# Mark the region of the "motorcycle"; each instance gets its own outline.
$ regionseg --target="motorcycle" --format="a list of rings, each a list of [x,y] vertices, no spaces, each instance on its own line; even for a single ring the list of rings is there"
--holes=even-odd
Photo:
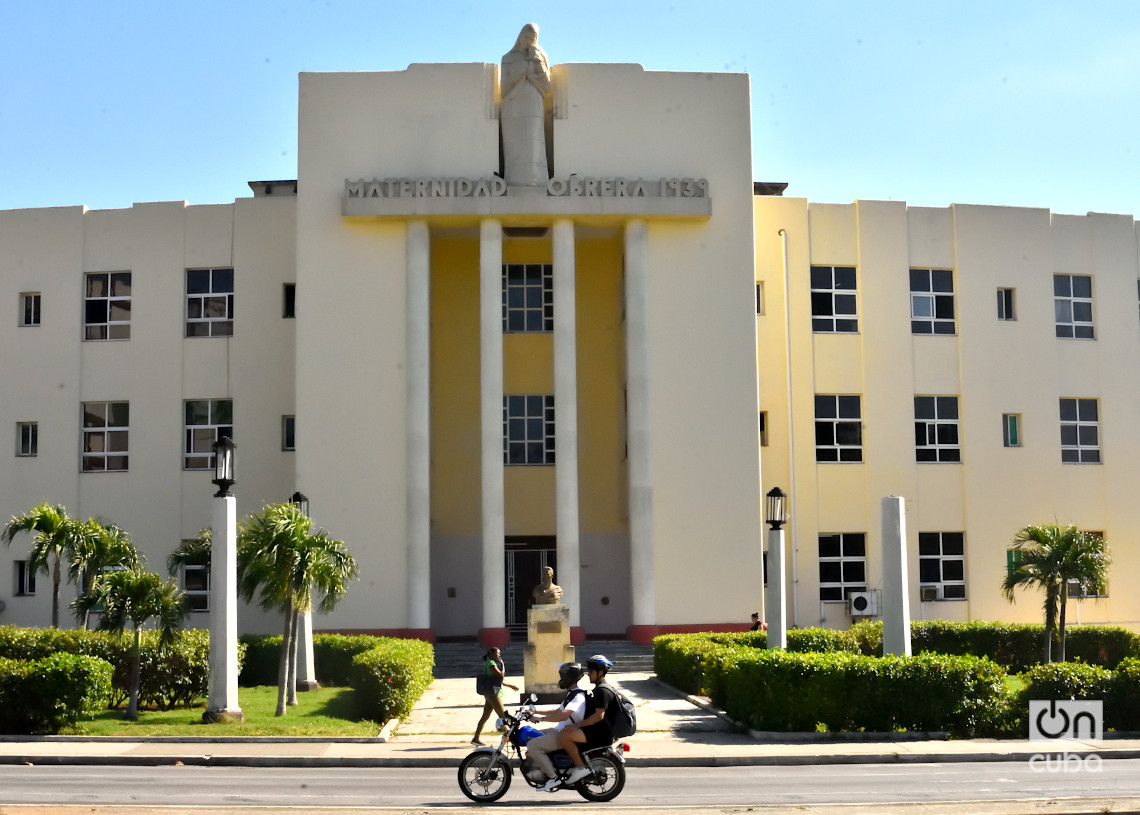
[[[486,746],[478,748],[461,761],[458,772],[458,782],[461,790],[468,798],[478,803],[495,802],[508,791],[512,780],[513,766],[519,769],[526,783],[536,789],[546,782],[545,774],[524,755],[523,748],[528,740],[538,736],[540,732],[526,723],[533,720],[535,697],[532,693],[528,699],[523,700],[514,716],[508,715],[504,722],[505,727],[497,747]],[[583,759],[591,773],[572,787],[559,787],[558,791],[569,788],[575,789],[583,798],[595,802],[609,802],[622,791],[625,783],[624,753],[629,749],[624,742],[583,751]],[[569,756],[563,749],[548,753],[558,777],[564,781],[574,767]]]

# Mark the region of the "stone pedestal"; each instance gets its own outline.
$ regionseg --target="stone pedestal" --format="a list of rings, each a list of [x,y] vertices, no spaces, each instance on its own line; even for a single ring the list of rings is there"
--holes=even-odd
[[[528,610],[528,641],[524,648],[524,694],[535,693],[542,703],[560,702],[565,692],[558,687],[558,668],[562,663],[575,661],[575,649],[570,643],[570,629],[569,610],[565,605],[536,605]]]

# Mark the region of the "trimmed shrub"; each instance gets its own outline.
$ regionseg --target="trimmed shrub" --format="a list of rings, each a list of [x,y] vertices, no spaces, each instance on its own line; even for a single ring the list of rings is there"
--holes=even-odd
[[[36,660],[14,660],[0,657],[0,732],[7,734],[56,734],[64,727],[77,727],[80,720],[90,719],[100,710],[105,709],[111,694],[112,666],[104,660],[88,656],[63,653],[56,653]]]
[[[1112,677],[1109,681],[1104,706],[1105,727],[1123,731],[1140,731],[1140,658],[1126,658],[1117,665]]]
[[[268,685],[277,686],[278,678],[281,644],[283,639],[282,635],[243,635],[238,638],[240,643],[245,646],[245,658],[239,674],[239,685],[247,687]]]
[[[354,660],[357,655],[376,647],[379,637],[372,635],[315,634],[313,638],[314,660],[317,681],[323,684],[338,686],[350,686]]]
[[[861,620],[852,624],[848,631],[848,633],[859,652],[866,656],[883,656],[883,650],[882,640],[883,636],[883,621]]]
[[[934,651],[939,653],[984,655],[1016,674],[1042,663],[1045,630],[1043,624],[1005,623],[983,622],[913,621],[911,625],[912,652]],[[1140,656],[1140,635],[1118,626],[1078,625],[1066,627],[1066,658],[1111,668],[1127,657]]]
[[[350,683],[356,692],[362,717],[381,723],[393,718],[405,718],[411,711],[413,706],[433,680],[434,652],[431,644],[420,640],[374,637],[374,647],[355,656],[352,661]]]

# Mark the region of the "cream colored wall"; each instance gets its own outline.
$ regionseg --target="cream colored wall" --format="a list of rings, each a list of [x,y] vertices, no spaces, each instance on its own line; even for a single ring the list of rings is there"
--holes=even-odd
[[[1137,432],[1130,408],[1140,400],[1135,372],[1140,331],[1135,309],[1138,268],[1135,223],[1128,215],[1056,216],[1044,210],[959,205],[943,209],[908,207],[898,202],[858,201],[850,205],[809,205],[804,200],[756,197],[757,279],[764,284],[767,309],[758,320],[758,357],[761,361],[761,407],[770,410],[770,440],[765,455],[765,484],[788,482],[782,327],[783,291],[778,228],[788,232],[795,457],[794,521],[790,532],[799,566],[794,615],[799,623],[846,627],[851,621],[840,604],[818,604],[817,534],[847,531],[868,533],[868,587],[881,588],[879,499],[890,494],[906,497],[912,616],[916,618],[1038,620],[1040,598],[1027,592],[1011,607],[998,592],[1010,539],[1025,524],[1055,520],[1105,532],[1115,557],[1108,600],[1080,603],[1083,622],[1108,620],[1136,627],[1140,610],[1129,592],[1116,589],[1140,556],[1128,537],[1138,520],[1131,497]],[[860,333],[851,336],[811,334],[807,268],[813,263],[857,265]],[[850,465],[814,462],[814,393],[862,394],[864,463]],[[967,602],[918,603],[918,531],[965,531]],[[915,464],[913,444],[913,395],[959,395],[962,464]],[[953,268],[958,332],[953,337],[910,335],[908,268]],[[1064,396],[1100,399],[1103,465],[1064,465],[1060,463],[1058,399]],[[1096,342],[1055,338],[1052,287],[1053,273],[1093,274]],[[1003,448],[1001,414],[1021,413],[1023,447]],[[1017,321],[996,320],[996,289],[1016,288]],[[763,372],[772,368],[771,388]]]
[[[708,179],[714,214],[706,223],[649,222],[649,374],[652,451],[655,599],[657,625],[747,621],[760,573],[760,524],[754,294],[754,246],[752,237],[749,90],[747,75],[652,72],[635,65],[565,65],[569,116],[555,120],[555,173],[607,176],[687,176]],[[702,555],[715,546],[715,557]]]
[[[292,279],[294,200],[267,199],[227,205],[190,207],[182,203],[141,204],[122,210],[88,211],[78,208],[0,212],[0,280],[12,299],[21,291],[42,291],[43,323],[37,328],[16,328],[15,318],[0,324],[6,348],[22,351],[17,357],[5,356],[5,371],[20,387],[8,389],[0,406],[4,428],[26,420],[39,422],[39,455],[0,468],[0,512],[7,518],[43,501],[63,504],[72,516],[102,518],[125,527],[153,570],[165,574],[166,556],[184,539],[210,523],[211,472],[182,471],[183,400],[205,398],[234,398],[238,459],[238,510],[241,515],[259,509],[265,500],[282,500],[292,492],[292,454],[280,452],[279,415],[292,412],[292,322],[281,319],[281,285]],[[184,338],[185,268],[206,266],[235,266],[235,338]],[[81,402],[105,400],[130,402],[129,470],[121,473],[80,473]],[[131,271],[131,336],[128,341],[82,342],[84,274],[101,271]],[[50,576],[39,575],[35,598],[11,598],[11,560],[23,559],[31,540],[23,536],[2,554],[5,576],[0,593],[8,605],[0,622],[44,625],[50,616]],[[243,630],[258,630],[268,624],[260,610],[242,608],[238,622]],[[75,594],[73,586],[62,589],[63,623],[71,623],[65,606]],[[204,616],[193,615],[190,625],[206,625]]]

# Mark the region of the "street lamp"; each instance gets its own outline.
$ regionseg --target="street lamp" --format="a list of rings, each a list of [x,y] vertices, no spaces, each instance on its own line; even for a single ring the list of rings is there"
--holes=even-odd
[[[779,487],[775,487],[766,494],[765,505],[765,519],[771,528],[768,534],[768,588],[765,594],[765,607],[768,626],[767,639],[767,648],[787,649],[786,607],[785,598],[784,534],[783,525],[787,523],[787,496]]]
[[[315,663],[313,646],[311,609],[299,615],[297,636],[294,644],[296,673],[295,686],[298,691],[311,691],[320,688],[315,676]],[[301,492],[295,490],[290,499],[290,503],[295,504],[303,516],[309,517],[309,499]]]
[[[215,477],[212,482],[219,487],[215,497],[233,496],[229,489],[235,483],[234,474],[234,461],[236,445],[229,436],[223,436],[213,443],[215,466]]]
[[[236,500],[229,488],[235,483],[234,466],[235,443],[227,435],[214,442],[215,474],[213,482],[218,488],[213,500],[212,515],[210,598],[210,640],[207,708],[202,717],[204,722],[241,721],[244,717],[238,703],[238,660],[236,574]]]

